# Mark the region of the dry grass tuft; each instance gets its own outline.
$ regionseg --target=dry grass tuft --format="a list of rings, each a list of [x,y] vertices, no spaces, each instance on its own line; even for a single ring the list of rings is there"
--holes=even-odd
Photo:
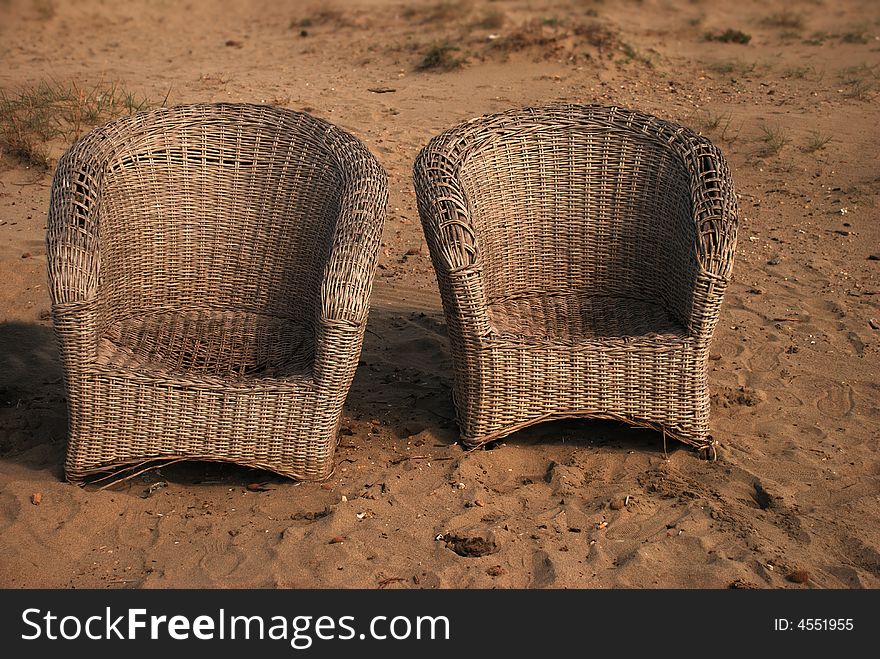
[[[704,36],[706,41],[714,41],[726,43],[748,44],[751,40],[751,35],[745,33],[739,30],[729,28],[723,32],[719,33],[706,32]]]
[[[734,130],[732,126],[733,121],[733,117],[731,113],[724,114],[716,113],[706,109],[701,115],[697,117],[697,122],[701,129],[715,134],[718,140],[731,145],[737,141],[742,125]]]
[[[408,20],[423,25],[439,23],[449,23],[457,21],[470,12],[472,4],[469,0],[443,0],[426,6],[408,6],[404,8],[401,15]]]
[[[780,126],[772,127],[765,124],[760,127],[761,133],[759,141],[763,144],[756,153],[757,157],[768,157],[778,155],[781,151],[790,141]]]
[[[533,19],[518,26],[491,44],[490,49],[496,53],[508,53],[533,51],[542,59],[560,58],[570,61],[578,61],[589,59],[594,55],[606,55],[622,49],[616,34],[608,27],[597,21],[592,21],[584,23],[572,22],[554,17]]]
[[[844,97],[857,100],[867,100],[871,91],[876,88],[878,77],[878,71],[876,66],[870,66],[864,63],[858,65],[847,67],[840,72],[840,76],[842,80],[848,87],[844,92]]]
[[[794,30],[801,30],[804,26],[804,21],[803,16],[795,13],[788,8],[783,11],[771,14],[761,19],[760,23],[765,26],[769,27],[782,28]]]
[[[840,41],[844,43],[853,44],[864,44],[868,43],[868,38],[863,31],[855,31],[853,32],[846,32],[840,36]]]
[[[742,76],[746,76],[755,72],[758,67],[757,62],[748,62],[741,60],[726,60],[708,63],[706,66],[707,69],[715,73],[722,74],[730,74],[734,73]]]
[[[806,79],[809,77],[813,77],[817,79],[821,78],[821,74],[817,74],[816,69],[811,65],[808,66],[792,67],[786,69],[783,73],[783,78],[796,79]]]
[[[575,36],[584,38],[588,44],[597,48],[601,51],[611,49],[617,43],[616,36],[609,28],[598,22],[592,22],[585,24],[580,24],[574,27],[574,32]]]
[[[126,90],[118,83],[100,83],[92,87],[81,87],[75,82],[64,84],[54,81],[42,81],[14,92],[0,89],[0,150],[25,166],[48,169],[50,165],[50,144],[54,141],[70,142],[89,129],[115,117],[147,109],[151,105],[148,100]]]
[[[420,71],[450,71],[461,67],[463,63],[460,58],[455,57],[454,53],[459,49],[447,42],[432,45],[427,51],[415,68]]]
[[[832,136],[823,134],[818,131],[812,131],[807,141],[803,146],[802,150],[807,153],[813,153],[823,149],[834,139]]]
[[[33,6],[38,17],[42,20],[49,20],[54,18],[57,9],[54,0],[33,0]]]
[[[803,40],[803,43],[807,45],[818,46],[822,46],[829,37],[828,33],[824,31],[817,31],[808,38]]]
[[[724,115],[707,110],[698,119],[699,124],[704,130],[713,131],[719,127],[724,119]],[[728,119],[729,115],[727,115]]]
[[[297,20],[292,20],[289,26],[290,29],[311,27],[328,25],[338,27],[345,27],[350,25],[350,22],[344,13],[336,7],[324,7],[309,15]]]
[[[874,89],[875,85],[874,81],[863,78],[860,78],[849,81],[850,88],[845,91],[844,95],[848,98],[863,101],[868,99],[870,92]]]

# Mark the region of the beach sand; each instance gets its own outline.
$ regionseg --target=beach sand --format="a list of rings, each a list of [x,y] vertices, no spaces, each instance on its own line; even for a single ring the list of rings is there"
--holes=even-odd
[[[878,110],[880,79],[880,5],[870,0],[569,2],[565,0],[417,3],[371,0],[331,3],[201,0],[136,2],[0,0],[0,86],[9,96],[47,80],[85,90],[112,83],[155,104],[218,101],[272,103],[322,116],[362,139],[389,171],[389,209],[362,358],[345,410],[335,473],[325,483],[297,483],[252,469],[209,463],[178,464],[143,474],[104,491],[63,481],[67,410],[49,314],[44,240],[52,167],[68,143],[50,140],[48,170],[4,153],[0,171],[0,587],[73,588],[255,587],[468,588],[837,588],[880,587],[880,382],[880,188]],[[464,451],[458,439],[451,393],[452,365],[436,283],[416,211],[410,169],[417,152],[434,134],[476,115],[559,100],[627,106],[690,126],[719,144],[730,163],[739,198],[740,227],[734,274],[711,350],[712,431],[719,444],[718,461],[706,461],[684,444],[663,444],[660,434],[607,422],[550,423],[519,432],[486,450]],[[751,36],[747,44],[706,39],[730,29]]]

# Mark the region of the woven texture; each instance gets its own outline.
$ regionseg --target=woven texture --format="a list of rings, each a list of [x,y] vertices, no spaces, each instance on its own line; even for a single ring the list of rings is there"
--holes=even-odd
[[[334,126],[303,113],[259,105],[203,104],[164,109],[117,120],[84,136],[62,157],[54,177],[48,220],[48,258],[54,322],[64,368],[70,416],[66,477],[74,482],[100,472],[122,473],[140,465],[180,459],[222,460],[258,467],[299,479],[322,479],[331,474],[341,412],[360,354],[387,198],[386,174],[361,142]]]
[[[710,447],[707,363],[709,346],[732,267],[737,229],[736,202],[728,168],[720,152],[707,140],[682,127],[642,113],[612,107],[557,105],[513,111],[474,119],[435,137],[419,154],[413,171],[419,210],[441,292],[455,364],[455,400],[463,443],[474,447],[543,420],[572,417],[610,418],[659,430],[699,448]]]

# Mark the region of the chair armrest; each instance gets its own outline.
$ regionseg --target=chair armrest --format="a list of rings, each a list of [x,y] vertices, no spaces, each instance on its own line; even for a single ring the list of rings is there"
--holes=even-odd
[[[468,203],[457,176],[456,165],[446,152],[451,147],[447,143],[450,132],[436,137],[421,151],[414,164],[413,178],[420,218],[437,278],[452,343],[468,338],[487,336],[491,332],[487,310],[488,304],[478,243]]]
[[[328,321],[332,324],[340,321],[357,325],[365,323],[369,309],[369,301],[385,219],[388,195],[387,186],[387,174],[377,160],[361,141],[333,126],[329,126],[324,136],[326,145],[335,156],[341,179],[341,189],[337,216],[321,281],[319,323]]]
[[[645,124],[645,131],[668,146],[679,158],[689,191],[691,214],[682,217],[681,236],[687,236],[678,247],[678,266],[672,264],[662,275],[668,279],[665,284],[667,298],[677,317],[686,327],[690,336],[708,342],[714,331],[724,293],[730,281],[735,253],[738,220],[736,198],[728,165],[719,149],[706,138],[678,125],[650,117]]]
[[[370,299],[387,204],[387,174],[362,144],[347,138],[340,138],[333,143],[341,164],[343,181],[338,213],[321,281],[320,305],[315,323],[315,357],[313,374],[316,382],[329,391],[347,391],[357,365],[369,311]]]
[[[443,147],[441,135],[426,146],[419,154],[414,164],[413,177],[419,213],[430,250],[437,272],[446,274],[474,266],[478,260],[478,251],[476,238],[467,201],[457,175],[455,163],[441,151]]]
[[[724,293],[731,279],[735,252],[738,222],[737,203],[729,168],[720,151],[705,138],[691,139],[690,147],[684,155],[691,182],[691,193],[693,214],[696,230],[694,252],[697,262],[697,271],[689,319],[690,331],[697,337],[710,338],[717,322],[719,310]]]
[[[100,165],[91,151],[92,140],[85,138],[69,150],[60,160],[53,179],[47,223],[47,248],[48,276],[54,324],[60,347],[62,359],[66,368],[75,368],[96,358],[98,341],[107,316],[107,305],[100,286],[100,254],[99,233],[100,191],[102,175]]]
[[[366,321],[382,232],[384,225],[387,201],[387,175],[369,154],[365,154],[360,162],[353,163],[351,167],[355,173],[347,175],[354,180],[344,180],[339,209],[321,282],[321,298],[320,321],[343,321],[358,324]]]
[[[730,172],[726,162],[718,149],[707,142],[701,141],[700,146],[691,152],[690,164],[694,218],[697,229],[696,253],[702,271],[725,281],[730,281],[735,252],[738,222],[737,203]]]

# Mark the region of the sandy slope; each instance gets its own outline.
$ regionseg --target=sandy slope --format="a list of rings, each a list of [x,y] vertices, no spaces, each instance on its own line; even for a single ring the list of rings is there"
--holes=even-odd
[[[49,321],[43,240],[50,176],[5,157],[0,165],[0,586],[99,587],[233,586],[486,587],[880,587],[880,508],[876,443],[880,429],[879,333],[869,322],[880,317],[880,261],[867,258],[880,253],[877,89],[880,73],[880,8],[871,0],[714,3],[696,0],[650,0],[613,3],[548,0],[404,5],[384,0],[305,6],[300,3],[191,0],[181,12],[171,0],[136,3],[0,0],[0,87],[10,92],[41,80],[120,81],[136,93],[173,102],[224,100],[276,103],[326,117],[362,137],[389,171],[391,200],[367,341],[345,418],[336,474],[325,484],[296,484],[250,470],[206,464],[178,465],[131,480],[115,491],[90,491],[62,482],[66,412]],[[722,147],[732,164],[743,219],[734,278],[712,350],[713,430],[722,445],[717,463],[704,462],[686,448],[672,447],[666,460],[658,434],[607,423],[548,424],[517,434],[491,450],[466,453],[456,443],[449,354],[436,287],[414,206],[409,168],[420,146],[440,130],[477,114],[556,99],[628,105],[701,129]],[[432,43],[454,43],[465,66],[451,72],[419,72],[415,67]],[[480,539],[485,556],[461,556],[438,535]],[[705,41],[703,34],[739,28],[753,37],[747,45]],[[763,127],[786,138],[778,153],[761,155]],[[786,579],[795,569],[809,572],[807,585]],[[832,141],[813,151],[815,137]]]

